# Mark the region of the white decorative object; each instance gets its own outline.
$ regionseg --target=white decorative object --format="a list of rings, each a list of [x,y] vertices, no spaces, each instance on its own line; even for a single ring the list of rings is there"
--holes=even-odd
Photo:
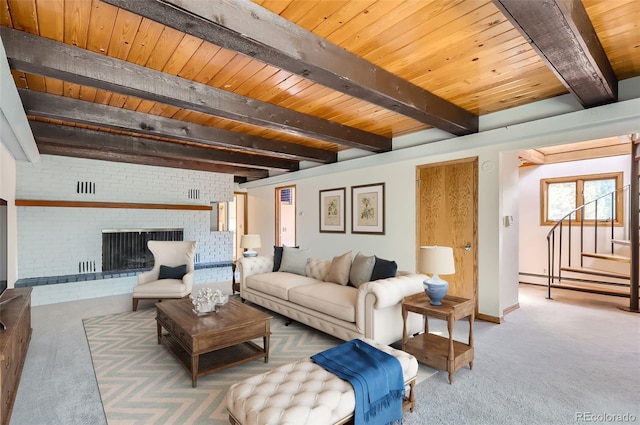
[[[224,295],[219,289],[214,291],[210,288],[203,288],[198,291],[197,297],[190,297],[194,306],[193,310],[196,314],[201,315],[212,313],[216,311],[216,305],[225,305],[228,301],[228,295]]]

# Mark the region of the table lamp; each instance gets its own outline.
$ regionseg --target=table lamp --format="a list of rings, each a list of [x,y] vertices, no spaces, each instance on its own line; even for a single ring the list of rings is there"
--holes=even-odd
[[[256,248],[260,248],[261,244],[260,235],[254,234],[245,234],[241,236],[240,247],[248,249],[243,254],[244,257],[254,257],[258,255],[258,252],[253,249]]]
[[[430,304],[438,306],[441,305],[441,301],[447,293],[449,286],[448,282],[439,277],[440,273],[446,275],[455,273],[455,267],[452,247],[436,246],[422,246],[420,249],[419,264],[421,273],[432,274],[431,278],[427,278],[423,282],[426,294],[431,300]]]

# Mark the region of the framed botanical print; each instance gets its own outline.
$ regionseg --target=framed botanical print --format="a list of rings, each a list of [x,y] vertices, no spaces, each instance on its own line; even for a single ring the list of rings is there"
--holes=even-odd
[[[319,231],[322,233],[345,233],[346,231],[345,221],[346,217],[345,210],[345,204],[346,188],[338,188],[334,189],[322,190],[319,193],[319,212],[320,222]]]
[[[384,201],[385,183],[376,183],[378,184],[356,186],[352,186],[351,190],[352,214],[352,224],[351,233],[374,234],[384,234],[385,230],[385,203]]]

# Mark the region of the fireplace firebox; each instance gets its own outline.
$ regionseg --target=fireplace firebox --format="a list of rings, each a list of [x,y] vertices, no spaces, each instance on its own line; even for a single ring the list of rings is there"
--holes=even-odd
[[[171,241],[183,241],[183,229],[107,229],[102,231],[102,272],[133,270],[143,269],[152,267],[154,262],[153,256],[147,247],[148,240]]]

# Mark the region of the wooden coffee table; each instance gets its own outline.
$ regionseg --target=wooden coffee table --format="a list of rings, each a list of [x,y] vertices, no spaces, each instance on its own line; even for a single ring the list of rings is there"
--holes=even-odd
[[[198,316],[192,311],[193,307],[190,298],[156,303],[158,344],[163,344],[184,366],[192,375],[192,387],[197,387],[197,378],[224,369],[263,357],[266,364],[269,356],[270,324],[271,316],[242,303],[234,298],[230,298],[227,304],[220,307],[218,312],[202,316]],[[263,348],[251,341],[259,337],[263,337]],[[163,327],[167,333],[162,332]]]

